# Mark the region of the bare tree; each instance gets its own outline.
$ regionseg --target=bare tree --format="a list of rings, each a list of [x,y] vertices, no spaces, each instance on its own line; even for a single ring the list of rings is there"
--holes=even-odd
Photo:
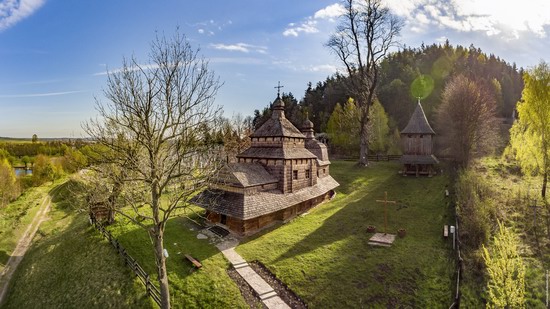
[[[177,209],[185,207],[192,194],[205,188],[208,180],[218,166],[216,152],[211,143],[206,142],[200,128],[219,117],[220,109],[214,106],[214,98],[221,84],[208,67],[208,62],[198,55],[199,50],[194,50],[183,35],[177,33],[171,38],[157,36],[152,43],[148,63],[142,64],[133,57],[129,60],[124,59],[122,68],[109,73],[105,93],[108,103],[95,100],[100,118],[84,123],[83,128],[97,143],[98,164],[108,167],[95,169],[114,184],[121,183],[125,185],[119,193],[126,206],[115,210],[149,232],[153,243],[162,303],[161,308],[170,308],[170,295],[164,251],[164,232],[169,218],[175,215]],[[107,172],[115,169],[124,171],[120,173]]]
[[[466,167],[475,155],[485,154],[494,149],[497,141],[498,123],[496,119],[496,104],[495,95],[488,89],[492,89],[482,80],[473,80],[459,74],[446,84],[442,97],[442,102],[437,111],[437,128],[441,136],[439,140],[445,154],[452,156],[459,165]]]
[[[360,109],[360,151],[359,164],[364,166],[368,165],[368,131],[369,113],[376,96],[376,90],[379,79],[379,65],[381,61],[388,53],[390,48],[396,44],[396,39],[402,27],[402,21],[392,14],[387,7],[383,6],[381,0],[344,0],[345,12],[340,23],[326,45],[336,54],[347,70],[350,91]]]

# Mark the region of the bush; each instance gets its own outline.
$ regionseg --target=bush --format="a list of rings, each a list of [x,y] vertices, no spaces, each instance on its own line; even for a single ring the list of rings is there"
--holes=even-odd
[[[48,181],[52,181],[61,177],[63,173],[62,168],[53,164],[51,159],[46,156],[42,155],[38,155],[35,159],[32,178],[33,178],[33,183],[36,187]]]
[[[491,194],[490,188],[484,179],[477,175],[471,171],[467,170],[461,172],[456,184],[457,200],[457,212],[460,222],[460,229],[459,231],[462,244],[469,249],[474,251],[480,248],[482,244],[488,241],[492,227],[491,222],[496,222],[496,215],[489,198]]]

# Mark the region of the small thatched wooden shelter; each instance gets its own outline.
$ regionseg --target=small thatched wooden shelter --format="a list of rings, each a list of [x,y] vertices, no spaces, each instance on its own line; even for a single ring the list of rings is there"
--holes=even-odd
[[[339,185],[329,174],[330,163],[326,146],[314,139],[313,124],[307,119],[301,133],[284,115],[284,102],[278,96],[272,106],[273,116],[251,135],[251,147],[237,155],[238,162],[227,164],[214,182],[210,184],[210,188],[197,195],[192,201],[207,210],[207,218],[210,222],[221,225],[240,235],[249,235],[277,221],[286,221],[318,204],[333,195],[333,189]]]
[[[422,175],[426,175],[430,176],[435,175],[435,170],[434,165],[439,163],[438,159],[433,154],[433,141],[435,133],[428,122],[423,109],[419,99],[417,105],[406,127],[401,132],[401,137],[403,149],[403,155],[400,162],[403,163],[403,175],[412,174],[417,176]]]

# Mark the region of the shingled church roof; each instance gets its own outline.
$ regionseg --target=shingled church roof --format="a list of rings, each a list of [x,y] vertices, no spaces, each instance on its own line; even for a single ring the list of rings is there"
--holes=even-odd
[[[423,109],[420,103],[419,99],[417,105],[407,125],[401,132],[403,134],[435,134],[434,130],[433,130],[428,122]]]
[[[291,193],[281,194],[279,190],[273,190],[261,192],[250,195],[245,195],[237,193],[220,190],[206,190],[193,197],[192,202],[214,212],[245,220],[257,217],[278,211],[319,196],[335,188],[339,185],[332,177],[328,176],[319,179],[316,185],[310,186]]]
[[[276,183],[278,180],[266,171],[262,165],[257,163],[231,163],[224,166],[219,173],[219,180],[223,183],[238,187],[248,187],[272,183]]]
[[[263,125],[254,132],[250,137],[290,137],[305,138],[305,136],[285,117],[284,112],[284,103],[282,99],[278,96],[276,100],[274,101],[272,109],[273,109],[272,117],[266,121]]]

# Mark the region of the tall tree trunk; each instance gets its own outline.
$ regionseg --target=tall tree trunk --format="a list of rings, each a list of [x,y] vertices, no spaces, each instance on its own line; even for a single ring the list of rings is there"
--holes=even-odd
[[[362,166],[368,166],[368,136],[367,119],[364,118],[366,117],[362,117],[362,119],[360,123],[361,128],[360,131],[360,149],[359,164]]]
[[[544,201],[546,201],[545,196],[546,198],[546,190],[548,179],[548,173],[549,172],[545,171],[543,177],[542,191],[541,194]]]
[[[168,281],[166,265],[166,258],[164,255],[163,239],[164,241],[164,223],[160,218],[160,191],[155,171],[152,175],[153,181],[151,185],[151,203],[154,221],[154,248],[157,268],[158,280],[160,288],[161,306],[162,309],[167,309],[171,308],[170,299],[169,283]]]
[[[163,253],[164,250],[163,245],[164,232],[158,227],[155,230],[154,244],[155,248],[155,253],[157,268],[159,287],[160,285],[161,307],[163,309],[168,309],[171,307],[170,298],[169,286],[167,274],[166,263],[166,258]]]

